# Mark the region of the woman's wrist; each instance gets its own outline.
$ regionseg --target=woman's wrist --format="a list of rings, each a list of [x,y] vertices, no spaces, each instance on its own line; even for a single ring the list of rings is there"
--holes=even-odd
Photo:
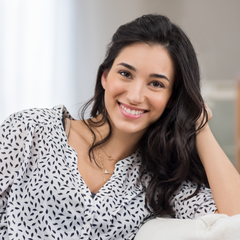
[[[209,127],[208,121],[201,129],[197,130],[196,135],[197,139],[200,133],[201,136],[202,135],[208,132],[211,132],[210,125]]]
[[[198,153],[203,165],[204,165],[204,157],[202,157],[203,153],[209,148],[209,144],[216,141],[211,131],[210,127],[208,123],[206,123],[206,125],[196,133],[196,146]]]

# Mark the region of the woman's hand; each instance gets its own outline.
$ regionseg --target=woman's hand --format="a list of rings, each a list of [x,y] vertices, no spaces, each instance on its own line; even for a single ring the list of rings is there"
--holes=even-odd
[[[212,112],[211,110],[205,102],[204,104],[207,115],[207,122],[203,128],[199,129],[199,128],[202,124],[203,123],[206,121],[206,115],[203,113],[205,112],[203,108],[201,115],[197,121],[196,122],[196,130],[200,129],[198,130],[201,131],[201,129],[205,128],[205,127],[208,123],[208,122],[212,117]]]

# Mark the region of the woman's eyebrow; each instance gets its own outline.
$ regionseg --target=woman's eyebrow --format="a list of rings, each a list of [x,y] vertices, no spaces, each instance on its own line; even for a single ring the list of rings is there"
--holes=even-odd
[[[165,75],[159,74],[150,74],[150,77],[159,78],[163,79],[161,78],[163,78],[170,82],[170,81]]]
[[[136,68],[126,63],[122,62],[116,65],[121,65],[127,68],[136,72]],[[170,82],[168,78],[164,75],[160,74],[151,74],[148,76],[156,78],[161,78],[162,79],[163,78]]]
[[[117,65],[121,65],[127,68],[136,72],[136,68],[135,68],[132,66],[126,63],[122,62]]]

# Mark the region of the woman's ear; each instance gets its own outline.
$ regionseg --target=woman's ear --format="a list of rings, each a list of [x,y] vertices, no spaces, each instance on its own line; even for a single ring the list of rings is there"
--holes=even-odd
[[[105,89],[107,84],[107,76],[109,71],[106,69],[105,69],[101,77],[101,82],[103,89]]]

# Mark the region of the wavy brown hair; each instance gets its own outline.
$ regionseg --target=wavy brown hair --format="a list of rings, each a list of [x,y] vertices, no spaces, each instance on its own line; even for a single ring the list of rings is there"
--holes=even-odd
[[[132,44],[137,43],[158,44],[164,47],[169,54],[174,64],[175,75],[174,78],[174,84],[169,106],[165,110],[159,119],[149,127],[139,142],[139,147],[142,160],[140,171],[140,178],[146,192],[146,206],[150,212],[157,216],[164,214],[174,214],[173,210],[169,203],[170,198],[184,180],[190,180],[198,184],[198,187],[192,196],[196,195],[199,191],[202,184],[209,186],[205,171],[198,155],[196,147],[196,130],[195,125],[197,120],[203,111],[206,121],[202,123],[199,128],[203,127],[207,120],[207,114],[204,108],[204,103],[200,93],[200,79],[199,66],[193,46],[183,31],[165,16],[149,14],[145,15],[119,27],[113,36],[108,48],[105,59],[98,69],[97,79],[94,96],[90,101],[86,103],[82,109],[81,115],[83,119],[86,110],[92,103],[91,117],[95,118],[100,115],[102,116],[101,120],[97,123],[90,120],[87,122],[90,123],[89,129],[94,133],[91,129],[92,126],[101,125],[107,122],[109,126],[109,134],[102,140],[96,143],[96,137],[94,134],[94,141],[89,151],[89,157],[94,160],[93,149],[107,141],[111,134],[111,126],[106,111],[104,100],[104,90],[101,84],[101,77],[105,69],[110,70],[115,59],[123,48]],[[146,173],[151,176],[150,183],[146,185],[143,178]]]

